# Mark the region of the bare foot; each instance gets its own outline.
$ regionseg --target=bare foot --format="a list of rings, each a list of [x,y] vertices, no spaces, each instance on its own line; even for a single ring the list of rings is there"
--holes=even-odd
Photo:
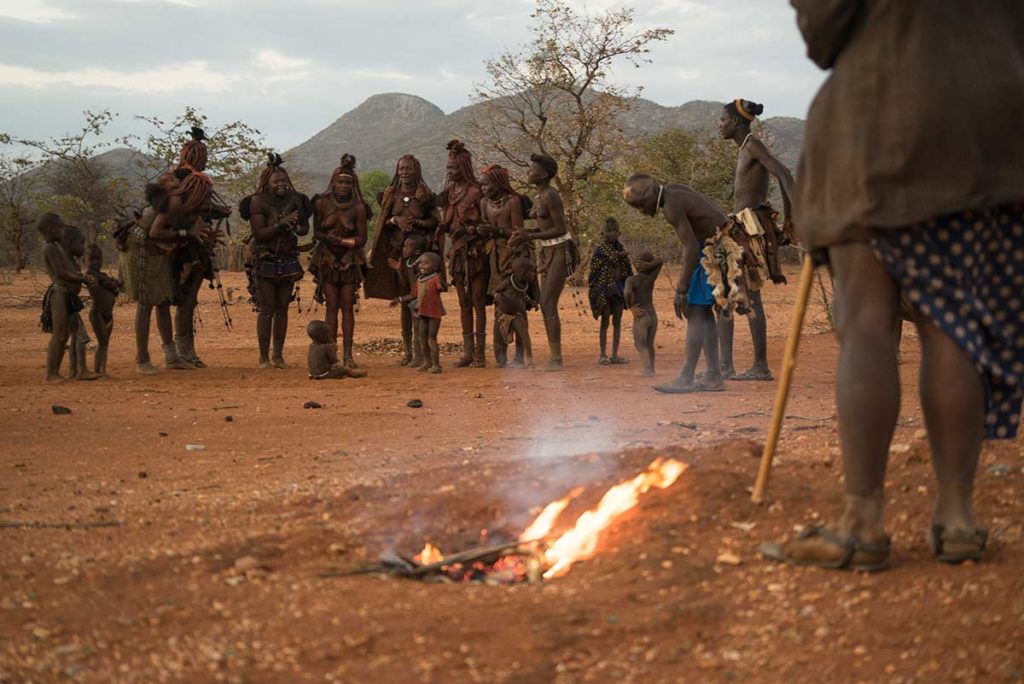
[[[288,367],[282,357],[276,357],[271,359],[270,365],[276,369],[285,369]]]
[[[437,374],[442,373],[442,368],[438,365],[434,365],[436,366],[431,366],[428,370],[429,373],[433,374]]]
[[[258,368],[264,370],[272,368],[269,358],[261,358],[258,363]]]
[[[65,380],[64,376],[57,374],[48,374],[45,379],[45,382],[50,383],[59,383]]]
[[[101,376],[91,371],[86,370],[79,373],[74,379],[78,381],[91,381],[99,379]]]

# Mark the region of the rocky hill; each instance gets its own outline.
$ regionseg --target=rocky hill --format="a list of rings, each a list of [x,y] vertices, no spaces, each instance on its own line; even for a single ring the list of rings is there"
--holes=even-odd
[[[350,152],[358,158],[360,173],[376,169],[392,174],[397,158],[406,153],[415,154],[422,162],[427,182],[437,189],[444,178],[445,145],[452,137],[466,137],[476,105],[471,105],[447,114],[425,99],[409,94],[389,93],[375,95],[284,155],[291,168],[298,170],[309,191],[318,191],[326,186],[331,172],[344,152]],[[624,119],[623,128],[629,135],[651,135],[674,127],[690,131],[713,131],[723,103],[697,100],[674,107],[668,107],[640,98]],[[763,123],[772,136],[775,151],[788,166],[795,169],[803,138],[803,121],[795,118],[774,117],[765,119]]]

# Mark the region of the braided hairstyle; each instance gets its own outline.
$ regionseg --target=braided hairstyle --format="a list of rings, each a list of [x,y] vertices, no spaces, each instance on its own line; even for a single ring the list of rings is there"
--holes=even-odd
[[[472,157],[470,153],[463,142],[457,139],[450,140],[445,148],[448,150],[448,158],[455,161],[462,175],[467,181],[476,182],[476,177],[472,162]],[[447,178],[445,183],[448,184]]]
[[[196,211],[210,202],[213,194],[213,182],[206,174],[196,171],[192,171],[180,181],[179,186],[170,193],[180,197],[181,202],[181,211],[188,213]]]
[[[201,172],[205,170],[208,159],[208,148],[204,141],[207,139],[203,129],[193,126],[190,133],[192,139],[183,146],[179,154],[179,159],[178,168],[186,168]]]
[[[274,152],[268,152],[268,161],[260,175],[257,188],[257,193],[261,194],[269,191],[270,180],[275,173],[282,173],[287,180],[290,191],[296,191],[287,171],[283,167],[283,160],[281,156]]]

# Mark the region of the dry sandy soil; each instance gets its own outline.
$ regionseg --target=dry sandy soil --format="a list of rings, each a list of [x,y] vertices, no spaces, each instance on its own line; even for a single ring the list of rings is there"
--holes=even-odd
[[[246,303],[230,307],[236,329],[225,332],[213,292],[204,290],[199,348],[210,369],[139,377],[132,372],[131,307],[118,307],[108,381],[44,385],[44,347],[31,275],[0,285],[0,682],[57,681],[413,682],[950,681],[1014,682],[1024,680],[1024,444],[1020,441],[986,446],[978,483],[978,510],[993,539],[986,563],[948,568],[933,561],[925,540],[934,485],[913,386],[919,359],[914,335],[904,340],[904,405],[887,484],[894,552],[891,570],[872,576],[776,566],[758,559],[757,545],[834,513],[840,481],[833,394],[836,347],[817,301],[808,327],[767,506],[748,501],[775,389],[774,383],[730,383],[726,393],[668,396],[651,391],[627,342],[630,365],[603,368],[596,363],[596,325],[564,297],[567,369],[560,374],[494,369],[455,369],[447,356],[443,375],[429,376],[402,368],[378,345],[364,345],[357,359],[369,372],[367,380],[311,383],[303,370],[305,313],[295,314],[286,356],[296,366],[284,371],[256,371],[254,316]],[[347,574],[389,552],[412,554],[428,539],[451,551],[515,536],[538,507],[579,485],[587,485],[573,510],[593,504],[607,487],[640,471],[655,455],[672,455],[691,466],[672,488],[651,492],[604,534],[597,555],[557,581],[509,586],[438,584]],[[684,326],[672,318],[666,281],[657,299],[662,316],[659,381],[678,372]],[[768,290],[771,362],[777,369],[795,289],[793,284]],[[358,341],[395,337],[395,312],[373,301],[359,312]],[[738,366],[750,363],[749,337],[738,335]],[[546,358],[540,320],[533,320],[539,362]],[[457,321],[449,317],[441,337],[457,341]],[[242,292],[242,278],[230,274],[227,285]],[[72,409],[71,415],[53,415],[55,403]],[[321,410],[302,409],[308,399],[324,404]]]

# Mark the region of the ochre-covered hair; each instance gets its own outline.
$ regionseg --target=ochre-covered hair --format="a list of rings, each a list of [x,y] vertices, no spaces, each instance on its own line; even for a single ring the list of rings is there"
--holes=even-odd
[[[208,159],[208,149],[205,143],[206,137],[203,129],[193,126],[190,132],[192,139],[183,146],[179,154],[179,168],[187,168],[195,171],[202,172],[205,170]]]
[[[470,153],[463,142],[457,139],[453,139],[447,144],[446,148],[448,151],[448,159],[455,161],[463,177],[467,180],[475,182],[476,178],[472,162],[472,157]]]
[[[489,182],[501,188],[506,192],[510,194],[517,194],[511,185],[510,174],[507,169],[497,164],[491,164],[486,166],[481,170],[481,174],[486,177]]]
[[[279,154],[272,152],[268,152],[268,161],[260,175],[257,189],[257,193],[263,193],[269,191],[270,180],[275,173],[282,173],[286,177],[289,189],[294,192],[295,188],[286,170],[283,166],[283,159]]]
[[[181,197],[181,212],[192,212],[197,210],[210,202],[213,192],[213,182],[205,173],[194,171],[180,181],[179,186],[171,194]]]

